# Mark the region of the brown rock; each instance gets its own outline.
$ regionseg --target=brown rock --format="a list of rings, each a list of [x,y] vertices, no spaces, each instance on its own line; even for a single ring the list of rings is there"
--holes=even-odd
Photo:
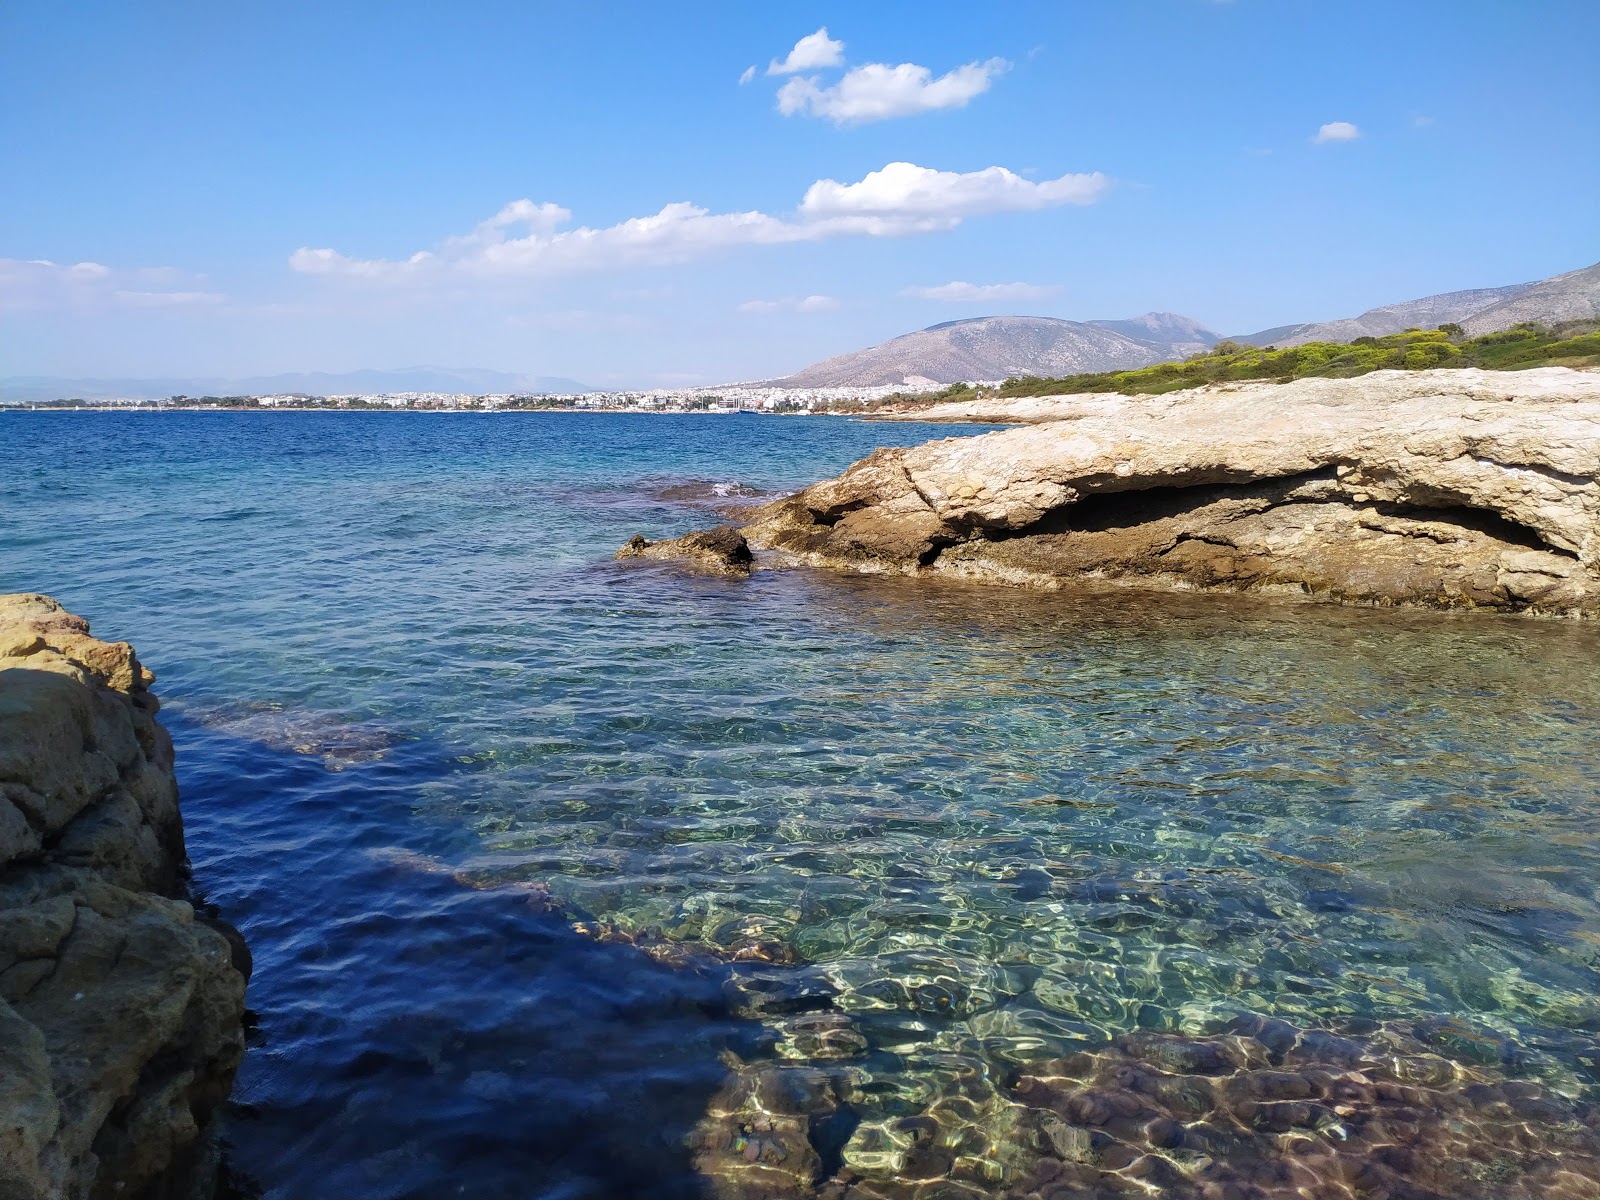
[[[616,553],[618,559],[641,558],[682,561],[713,573],[735,576],[749,575],[753,559],[750,548],[744,536],[733,526],[720,526],[709,530],[693,532],[683,537],[652,542],[637,534]]]
[[[104,643],[89,635],[88,624],[43,595],[0,596],[0,1195],[18,1200],[144,1195],[158,1187],[185,1188],[182,1174],[194,1160],[210,1113],[226,1098],[243,1049],[242,1020],[245,980],[234,960],[249,961],[212,920],[201,921],[183,896],[184,854],[170,739],[154,719],[153,678],[126,643]]]

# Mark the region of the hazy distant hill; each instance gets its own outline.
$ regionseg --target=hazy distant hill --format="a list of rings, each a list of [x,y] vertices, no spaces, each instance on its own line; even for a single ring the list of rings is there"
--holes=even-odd
[[[1210,348],[1220,340],[1219,336],[1194,319],[1170,313],[1152,312],[1138,317],[1122,320],[1092,320],[1088,324],[1120,333],[1128,337],[1168,349],[1177,357],[1184,357]]]
[[[1517,294],[1474,313],[1460,322],[1468,335],[1475,336],[1504,329],[1523,322],[1551,323],[1572,320],[1600,319],[1600,263],[1589,267],[1555,276],[1520,289]]]
[[[158,399],[170,396],[303,394],[316,395],[428,391],[460,394],[574,392],[593,390],[576,381],[560,377],[529,376],[486,369],[423,367],[388,370],[361,370],[344,373],[309,372],[239,378],[195,377],[145,378],[78,378],[27,376],[0,378],[0,400],[19,402],[80,398],[87,400],[118,399]]]
[[[1359,336],[1379,337],[1413,328],[1430,329],[1449,322],[1460,324],[1468,335],[1475,336],[1504,329],[1523,322],[1555,323],[1559,321],[1600,317],[1600,264],[1535,282],[1446,293],[1374,308],[1353,318],[1280,326],[1233,338],[1248,345],[1290,347],[1313,341],[1348,342]]]
[[[1017,375],[1060,375],[1137,367],[1181,357],[1214,344],[1218,337],[1191,319],[1168,313],[1153,313],[1123,321],[1076,322],[1044,317],[996,316],[946,322],[892,339],[880,345],[833,357],[771,383],[794,387],[857,386],[891,386],[927,380],[939,383],[1002,379]]]

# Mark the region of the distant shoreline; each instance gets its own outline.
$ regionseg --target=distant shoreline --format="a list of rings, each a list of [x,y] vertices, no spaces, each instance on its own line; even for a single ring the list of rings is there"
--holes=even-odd
[[[551,415],[570,414],[608,416],[626,415],[659,416],[730,417],[741,415],[769,417],[858,416],[863,414],[816,412],[759,412],[751,410],[733,410],[729,411],[574,408],[425,408],[393,407],[345,408],[310,406],[297,407],[275,406],[267,408],[180,406],[149,407],[109,405],[64,407],[35,405],[0,405],[0,413],[20,412],[41,413],[101,413],[158,415],[183,412],[243,415],[272,415],[286,413],[320,413],[354,415],[369,414],[398,415]]]

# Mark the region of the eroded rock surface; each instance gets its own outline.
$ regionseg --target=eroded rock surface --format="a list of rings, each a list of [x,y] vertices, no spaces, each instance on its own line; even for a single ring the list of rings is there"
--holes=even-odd
[[[24,1200],[205,1195],[194,1165],[208,1157],[202,1134],[210,1113],[227,1095],[243,1051],[242,1018],[248,956],[235,930],[198,915],[185,898],[185,857],[170,737],[157,721],[151,676],[126,642],[108,643],[90,636],[88,624],[46,596],[0,595],[0,1197]]]
[[[1600,615],[1600,373],[1549,368],[1523,372],[1380,372],[1352,379],[1217,385],[1158,397],[1097,395],[1014,402],[1015,418],[1039,423],[996,433],[877,451],[839,476],[757,510],[744,532],[752,545],[815,564],[856,570],[948,574],[1051,589],[1087,579],[1179,587],[1292,592],[1357,603],[1469,607]],[[1004,420],[1007,401],[945,415]]]
[[[709,530],[693,532],[682,537],[652,542],[637,534],[617,552],[617,559],[644,558],[682,561],[713,573],[734,576],[748,575],[754,558],[744,536],[732,526],[720,526]]]

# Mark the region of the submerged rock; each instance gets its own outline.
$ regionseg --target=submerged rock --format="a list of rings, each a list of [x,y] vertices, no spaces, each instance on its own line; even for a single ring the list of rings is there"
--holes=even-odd
[[[731,500],[748,500],[769,495],[767,491],[733,480],[684,479],[658,485],[649,492],[656,499],[680,502],[719,502]]]
[[[744,536],[732,526],[720,526],[710,530],[694,532],[678,538],[652,542],[637,534],[617,552],[617,559],[644,558],[682,561],[715,573],[733,576],[748,575],[754,557]]]
[[[349,767],[382,760],[402,740],[393,732],[365,723],[350,720],[335,714],[286,708],[276,704],[257,701],[210,709],[183,709],[183,716],[205,727],[279,751],[318,758],[329,771],[339,772]]]
[[[1380,372],[1356,378],[1217,385],[1161,396],[1092,395],[1026,402],[1032,426],[875,452],[839,476],[756,510],[744,531],[751,545],[803,562],[852,570],[957,576],[1047,589],[1098,581],[1183,588],[1284,592],[1365,604],[1403,604],[1600,615],[1600,373],[1553,368],[1521,372]]]
[[[170,737],[156,721],[151,676],[126,642],[108,643],[90,636],[88,624],[43,595],[0,595],[0,1194],[10,1200],[207,1194],[217,1161],[205,1137],[209,1116],[227,1096],[244,1048],[242,1022],[248,953],[234,930],[197,913],[185,897],[185,855]]]

